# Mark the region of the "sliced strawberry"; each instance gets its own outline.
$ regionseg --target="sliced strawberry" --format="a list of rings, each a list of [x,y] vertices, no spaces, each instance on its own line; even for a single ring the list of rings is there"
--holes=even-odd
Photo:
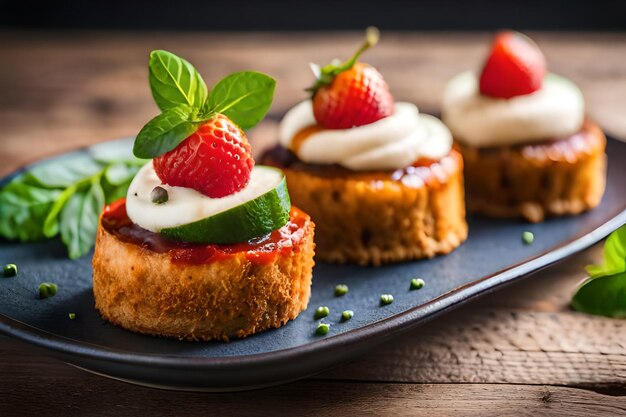
[[[251,147],[243,131],[226,116],[218,114],[200,126],[197,131],[187,138],[174,149],[154,159],[153,162],[156,173],[163,183],[173,186],[178,186],[192,188],[212,198],[222,197],[235,193],[246,186],[250,178],[250,172],[254,165],[254,160],[251,153]]]
[[[321,125],[330,129],[344,129],[369,124],[393,114],[394,108],[394,101],[387,84],[380,73],[374,67],[357,61],[351,68],[336,75],[330,85],[319,88],[313,98],[313,110],[316,121]]]
[[[509,98],[517,96],[530,94],[540,89],[546,73],[546,63],[544,55],[533,41],[521,33],[506,31],[498,34],[493,42],[491,52],[480,75],[480,93],[487,96],[502,98]]]

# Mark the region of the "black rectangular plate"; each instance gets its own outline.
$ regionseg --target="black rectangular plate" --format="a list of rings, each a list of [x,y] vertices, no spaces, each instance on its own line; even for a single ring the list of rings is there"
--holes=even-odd
[[[64,246],[57,240],[23,244],[0,240],[0,263],[12,262],[20,266],[17,278],[0,279],[0,331],[47,349],[54,355],[68,362],[97,373],[141,384],[179,389],[210,390],[238,390],[270,385],[307,376],[342,362],[450,308],[574,253],[598,241],[626,221],[626,143],[608,139],[608,176],[606,193],[599,208],[579,216],[553,219],[537,224],[469,217],[469,238],[461,247],[449,255],[421,261],[400,263],[378,268],[319,264],[315,267],[312,295],[308,309],[296,319],[281,328],[231,342],[186,342],[139,335],[110,324],[101,319],[93,305],[91,256],[76,261],[67,260]],[[331,325],[329,335],[322,337],[313,335],[318,321],[313,319],[313,311],[320,305],[328,305],[332,313],[324,320]],[[44,281],[56,282],[60,290],[54,298],[38,300],[38,284]],[[98,151],[129,152],[131,141],[124,140],[99,145]],[[409,280],[421,276],[427,285],[419,291],[409,291]],[[527,229],[535,234],[533,245],[523,245],[520,234]],[[351,290],[343,297],[334,297],[335,284],[347,284]],[[392,294],[395,300],[392,305],[380,306],[380,294]],[[354,310],[354,318],[344,323],[339,320],[341,312],[347,309]],[[76,313],[76,320],[67,319],[70,312]],[[69,156],[91,151],[83,148]],[[11,179],[9,175],[0,185]]]

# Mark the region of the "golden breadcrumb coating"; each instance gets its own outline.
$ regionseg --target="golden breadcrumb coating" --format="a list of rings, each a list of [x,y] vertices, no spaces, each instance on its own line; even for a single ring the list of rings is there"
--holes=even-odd
[[[93,289],[97,309],[106,320],[136,332],[182,339],[199,340],[241,338],[272,327],[278,327],[293,319],[306,308],[310,295],[314,250],[314,225],[304,213],[305,219],[302,238],[295,242],[292,250],[278,254],[271,263],[250,262],[243,251],[224,258],[212,261],[208,264],[174,263],[168,253],[158,253],[134,243],[124,242],[104,228],[100,219],[93,261]]]

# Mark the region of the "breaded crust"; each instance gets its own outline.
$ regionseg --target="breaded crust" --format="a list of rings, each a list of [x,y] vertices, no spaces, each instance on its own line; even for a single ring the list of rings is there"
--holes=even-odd
[[[550,216],[575,215],[593,208],[599,204],[605,189],[606,169],[606,139],[600,128],[594,123],[587,120],[580,132],[568,138],[525,145],[490,148],[474,148],[457,142],[455,146],[463,155],[465,163],[465,180],[468,209],[493,217],[514,218],[522,218],[531,222],[539,222]]]
[[[394,172],[363,173],[344,170],[338,175],[334,175],[331,169],[310,170],[298,168],[297,164],[282,168],[285,172],[292,202],[308,212],[316,224],[316,255],[319,260],[338,263],[353,263],[376,266],[386,263],[432,257],[439,254],[447,254],[460,245],[467,237],[462,173],[463,162],[460,154],[453,150],[450,155],[428,167],[420,167],[399,174],[401,170]]]
[[[280,326],[293,319],[306,308],[310,295],[314,250],[314,225],[307,215],[302,239],[288,252],[279,254],[272,263],[250,262],[243,251],[206,264],[189,264],[173,263],[169,253],[158,253],[133,243],[126,243],[102,227],[102,216],[99,225],[93,261],[93,286],[96,308],[106,320],[135,332],[191,340],[200,340],[240,338],[267,329]]]

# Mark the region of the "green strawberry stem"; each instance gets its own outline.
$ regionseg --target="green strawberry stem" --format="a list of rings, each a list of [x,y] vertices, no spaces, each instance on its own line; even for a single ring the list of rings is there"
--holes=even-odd
[[[357,61],[360,55],[368,49],[376,45],[380,38],[380,32],[375,26],[371,26],[366,29],[365,40],[359,49],[353,54],[351,58],[342,63],[338,63],[334,61],[322,67],[317,75],[317,79],[314,85],[306,90],[315,95],[318,89],[331,83],[337,75],[352,68]]]
[[[353,67],[360,55],[368,49],[374,46],[378,43],[380,36],[380,32],[375,26],[371,26],[366,29],[366,34],[364,43],[362,45],[351,58],[339,66],[337,74],[341,72],[345,71]]]

